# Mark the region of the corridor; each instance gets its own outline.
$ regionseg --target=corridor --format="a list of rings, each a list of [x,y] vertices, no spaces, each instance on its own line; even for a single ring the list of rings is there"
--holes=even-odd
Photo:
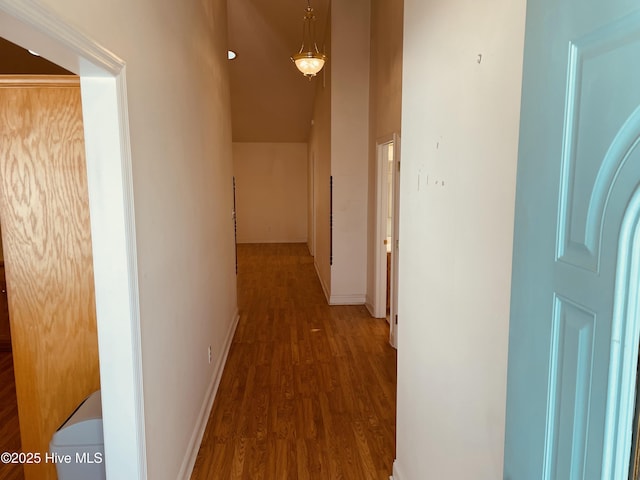
[[[389,478],[395,453],[396,372],[396,352],[388,343],[388,325],[384,320],[371,318],[364,306],[328,306],[315,272],[313,260],[304,244],[238,244],[238,297],[240,319],[192,476],[193,480],[231,479],[298,480],[316,479],[385,480]]]

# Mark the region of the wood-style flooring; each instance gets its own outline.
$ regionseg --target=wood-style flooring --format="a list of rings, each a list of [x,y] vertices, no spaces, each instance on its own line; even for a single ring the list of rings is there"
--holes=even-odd
[[[192,480],[261,480],[315,480],[334,479],[357,480],[388,480],[395,455],[396,352],[388,343],[389,328],[385,320],[371,318],[364,306],[328,306],[315,272],[312,259],[305,244],[238,245],[238,295],[240,319],[192,476]]]
[[[0,352],[0,452],[19,452],[21,447],[20,435],[14,377],[12,355],[10,352]],[[24,480],[23,468],[21,464],[4,464],[0,462],[0,480]]]

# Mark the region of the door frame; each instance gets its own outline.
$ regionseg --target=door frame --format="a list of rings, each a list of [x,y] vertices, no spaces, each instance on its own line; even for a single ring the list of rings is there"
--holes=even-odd
[[[85,142],[94,271],[102,401],[106,474],[108,478],[147,479],[140,332],[139,302],[131,159],[126,88],[125,63],[100,45],[71,26],[47,8],[37,3],[20,0],[0,0],[0,36],[18,45],[35,50],[43,57],[80,76]]]
[[[389,143],[393,145],[394,158],[393,177],[392,181],[393,187],[393,202],[392,211],[393,224],[391,240],[392,246],[391,250],[390,299],[390,314],[388,320],[390,324],[390,342],[392,346],[397,347],[397,321],[398,249],[399,189],[399,166],[400,162],[399,149],[399,135],[395,134],[379,138],[376,142],[376,223],[374,241],[374,289],[372,309],[373,316],[377,318],[386,318],[387,266],[387,253],[384,241],[386,237],[386,220],[388,213],[387,200],[388,196],[387,177],[388,160],[385,150]]]
[[[632,430],[638,426],[634,424],[636,400],[638,358],[640,334],[640,280],[638,275],[640,271],[640,188],[636,188],[627,205],[624,215],[619,235],[616,267],[614,308],[612,322],[612,334],[616,340],[611,342],[609,369],[609,378],[605,424],[605,447],[603,455],[603,478],[624,478],[629,472],[629,464],[634,461],[632,449]]]

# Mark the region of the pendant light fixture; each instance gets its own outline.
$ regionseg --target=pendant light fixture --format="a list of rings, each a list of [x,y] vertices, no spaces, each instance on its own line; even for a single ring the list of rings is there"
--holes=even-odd
[[[301,73],[310,79],[318,73],[323,67],[327,58],[325,54],[319,52],[315,39],[315,17],[313,9],[310,5],[310,0],[307,0],[307,5],[303,21],[303,27],[302,44],[299,51],[290,58]]]

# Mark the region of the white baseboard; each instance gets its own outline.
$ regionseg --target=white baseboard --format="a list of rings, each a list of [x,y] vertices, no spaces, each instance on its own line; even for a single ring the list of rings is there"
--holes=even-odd
[[[218,358],[214,370],[214,374],[203,403],[194,432],[190,441],[186,456],[177,478],[181,479],[188,480],[191,476],[205,431],[208,420],[219,385],[230,348],[239,319],[239,313],[237,309],[227,332],[221,355]]]
[[[395,459],[393,465],[393,473],[391,477],[389,477],[393,480],[406,480],[406,477],[402,476],[399,465],[397,459]]]
[[[374,309],[372,303],[368,300],[365,301],[365,306],[372,317],[376,318],[374,313]]]
[[[390,320],[388,315],[384,314],[385,315],[377,315],[373,304],[373,301],[367,296],[364,304],[368,311],[371,316],[371,317],[375,318],[386,319],[387,324],[390,324]]]
[[[353,294],[351,295],[331,295],[329,301],[329,305],[361,305],[365,304],[366,300],[366,296],[363,294]]]
[[[314,257],[314,266],[323,291],[326,299],[329,305],[362,305],[366,304],[366,294],[340,295],[331,295],[327,286],[324,282],[322,277],[320,273],[318,265]]]
[[[321,277],[319,269],[315,256],[314,259],[314,265],[316,272],[318,278],[327,301],[329,304],[330,296],[329,291],[323,280],[322,275]]]

